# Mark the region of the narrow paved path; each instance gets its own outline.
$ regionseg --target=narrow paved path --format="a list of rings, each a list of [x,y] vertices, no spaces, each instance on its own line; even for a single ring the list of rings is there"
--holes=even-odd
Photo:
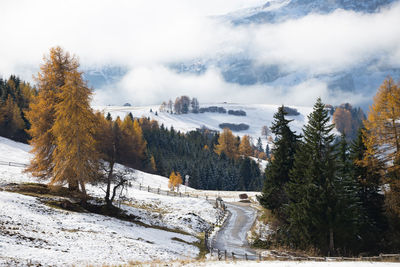
[[[213,247],[222,251],[227,251],[230,255],[233,251],[236,254],[245,255],[243,254],[251,255],[252,259],[256,255],[255,251],[250,248],[246,238],[247,233],[251,228],[253,224],[256,217],[256,212],[249,204],[243,203],[226,203],[227,208],[230,213],[229,217],[223,228],[218,232],[213,241]]]

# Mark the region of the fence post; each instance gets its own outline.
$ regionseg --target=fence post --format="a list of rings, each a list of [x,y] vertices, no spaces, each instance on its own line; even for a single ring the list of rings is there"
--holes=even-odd
[[[208,196],[206,196],[206,200],[208,200]]]
[[[160,194],[160,188],[158,188],[158,192],[156,193]]]
[[[179,196],[182,197],[181,192],[179,192]]]
[[[217,254],[218,252],[217,258],[218,256],[218,262],[220,259],[220,251],[221,250],[217,249]]]
[[[261,253],[257,254],[259,255],[259,261],[263,260],[261,258]]]
[[[224,251],[225,261],[227,260],[227,251],[226,250]]]
[[[245,260],[247,261],[248,260],[247,253],[245,253]]]
[[[167,197],[169,195],[169,191],[167,189],[166,193],[167,191]]]
[[[232,260],[236,259],[234,257],[234,252],[232,252]]]
[[[139,190],[141,190],[141,184],[139,184]]]
[[[148,190],[146,191],[150,192],[150,187],[148,185]]]

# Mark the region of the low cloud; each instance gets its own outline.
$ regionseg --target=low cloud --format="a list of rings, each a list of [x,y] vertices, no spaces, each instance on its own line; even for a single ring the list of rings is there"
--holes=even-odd
[[[179,74],[167,68],[160,66],[153,67],[141,67],[131,71],[117,84],[97,91],[92,102],[96,105],[121,105],[128,102],[134,105],[159,104],[163,101],[174,100],[175,96],[187,95],[191,97],[197,97],[201,103],[231,102],[236,103],[255,103],[296,105],[305,106],[309,106],[313,105],[319,96],[326,102],[334,105],[342,103],[350,98],[355,105],[364,103],[370,96],[346,92],[328,90],[327,84],[315,79],[310,79],[298,85],[294,86],[276,87],[261,85],[243,86],[225,81],[218,69],[210,69],[202,75],[188,74]]]

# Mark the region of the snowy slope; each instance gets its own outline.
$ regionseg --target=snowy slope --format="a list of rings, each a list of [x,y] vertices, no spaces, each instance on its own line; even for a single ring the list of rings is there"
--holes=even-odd
[[[41,203],[35,198],[7,192],[0,192],[0,265],[2,261],[11,262],[11,258],[17,262],[27,264],[28,262],[59,266],[77,264],[81,266],[92,264],[125,264],[136,261],[147,261],[156,259],[163,260],[194,258],[199,252],[197,247],[185,243],[172,240],[172,238],[178,238],[189,243],[198,241],[196,237],[140,226],[108,217],[86,213],[68,212],[48,207]]]
[[[176,115],[163,112],[159,112],[159,106],[133,107],[103,106],[93,107],[106,113],[110,112],[113,117],[119,116],[123,119],[130,111],[134,117],[149,117],[156,120],[161,124],[169,128],[173,126],[175,130],[183,132],[194,130],[203,126],[213,130],[221,130],[218,125],[222,123],[236,123],[234,124],[244,123],[250,126],[248,130],[236,132],[233,133],[240,136],[247,135],[252,137],[254,143],[261,135],[261,130],[264,125],[270,126],[273,119],[273,114],[277,112],[279,105],[255,104],[234,104],[219,103],[215,104],[204,104],[200,107],[205,107],[214,106],[223,107],[227,110],[243,110],[248,114],[245,116],[236,116],[227,114],[212,113],[208,112],[200,114],[186,114]],[[295,107],[301,115],[295,116],[289,116],[288,119],[294,119],[290,126],[298,133],[300,133],[303,125],[307,122],[307,115],[312,111],[312,107],[299,107]],[[155,111],[158,111],[158,116],[155,115]],[[149,112],[151,108],[153,112]]]
[[[11,183],[37,182],[33,177],[23,172],[23,168],[0,164],[0,265],[22,265],[35,264],[63,266],[78,265],[126,264],[138,261],[149,261],[156,260],[163,261],[179,259],[192,259],[198,257],[199,249],[194,243],[199,241],[198,236],[215,221],[219,213],[210,202],[201,198],[183,198],[160,195],[137,190],[132,186],[126,192],[127,201],[120,206],[129,214],[137,216],[139,221],[150,226],[145,227],[129,222],[118,220],[110,217],[88,213],[80,213],[51,208],[43,203],[37,198],[3,191],[2,187]],[[30,146],[18,143],[5,138],[0,138],[0,161],[24,163],[28,163],[31,156],[29,152]],[[141,182],[156,188],[159,187],[166,188],[169,179],[160,176],[134,171],[132,175],[136,178],[135,183]],[[100,187],[88,185],[87,189],[90,195],[104,198],[104,193]],[[158,228],[185,231],[188,235]]]

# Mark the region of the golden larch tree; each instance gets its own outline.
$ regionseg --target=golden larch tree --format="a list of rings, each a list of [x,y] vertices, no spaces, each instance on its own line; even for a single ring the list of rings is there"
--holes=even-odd
[[[67,182],[70,184],[78,183],[81,187],[82,192],[86,195],[85,183],[94,180],[98,174],[98,168],[99,154],[97,153],[95,137],[96,131],[96,118],[90,106],[90,97],[92,93],[82,78],[82,74],[78,72],[71,72],[66,75],[65,80],[65,84],[58,96],[60,100],[55,107],[55,122],[51,130],[56,139],[56,145],[52,157],[52,162],[54,166],[51,183],[63,184]]]
[[[374,103],[370,108],[367,120],[364,121],[365,131],[363,132],[364,136],[364,142],[367,149],[365,155],[365,162],[368,162],[372,158],[380,160],[388,166],[388,173],[397,179],[400,179],[400,95],[400,87],[396,85],[392,78],[387,78],[380,87],[374,99]]]
[[[214,152],[220,155],[223,153],[228,157],[231,158],[236,158],[238,154],[238,143],[231,130],[227,128],[224,128],[218,139],[218,143],[215,147]]]
[[[239,147],[239,151],[240,155],[243,155],[247,157],[253,155],[253,149],[250,143],[250,137],[247,135],[246,135],[242,137]]]
[[[56,139],[51,130],[54,124],[55,118],[55,106],[60,102],[59,95],[61,89],[65,84],[65,78],[68,72],[76,72],[79,65],[77,59],[59,47],[50,48],[50,53],[48,57],[44,57],[44,64],[40,66],[40,71],[35,78],[37,85],[38,94],[30,104],[29,109],[26,113],[27,118],[31,124],[31,128],[28,132],[31,137],[30,144],[34,155],[26,171],[30,172],[34,176],[40,179],[48,179],[52,177],[54,165],[52,155],[56,146]],[[74,182],[69,184],[70,190],[78,190],[78,184]]]
[[[365,156],[361,163],[365,166],[372,167],[380,165],[385,166],[387,182],[391,186],[385,193],[385,202],[389,212],[400,218],[400,128],[400,85],[396,84],[389,76],[380,87],[374,99],[374,103],[370,108],[367,120],[364,121],[365,130],[363,132],[363,140],[366,147]]]
[[[173,192],[176,187],[178,191],[179,190],[179,186],[181,185],[183,181],[180,173],[178,172],[172,171],[170,175],[169,180],[168,186]]]
[[[143,161],[146,156],[146,149],[147,143],[143,136],[142,128],[141,127],[138,120],[134,120],[133,126],[135,143],[135,148],[136,154],[139,160]]]
[[[131,117],[127,115],[121,125],[121,128],[123,132],[123,139],[127,148],[124,152],[125,163],[129,163],[133,167],[138,168],[142,167],[144,158],[146,157],[146,148],[147,144],[143,136],[142,130],[140,125],[138,121],[136,120],[133,121]],[[122,159],[124,163],[124,159],[122,158]]]
[[[77,59],[59,47],[51,48],[49,57],[44,58],[45,63],[41,67],[36,80],[38,84],[38,95],[30,106],[27,117],[32,126],[29,132],[32,138],[31,143],[34,156],[27,170],[34,176],[44,179],[50,178],[50,184],[68,184],[71,190],[79,190],[79,185],[85,194],[85,183],[95,176],[98,160],[94,137],[96,125],[95,118],[89,104],[91,92],[82,78],[82,74],[78,70],[79,64]]]

